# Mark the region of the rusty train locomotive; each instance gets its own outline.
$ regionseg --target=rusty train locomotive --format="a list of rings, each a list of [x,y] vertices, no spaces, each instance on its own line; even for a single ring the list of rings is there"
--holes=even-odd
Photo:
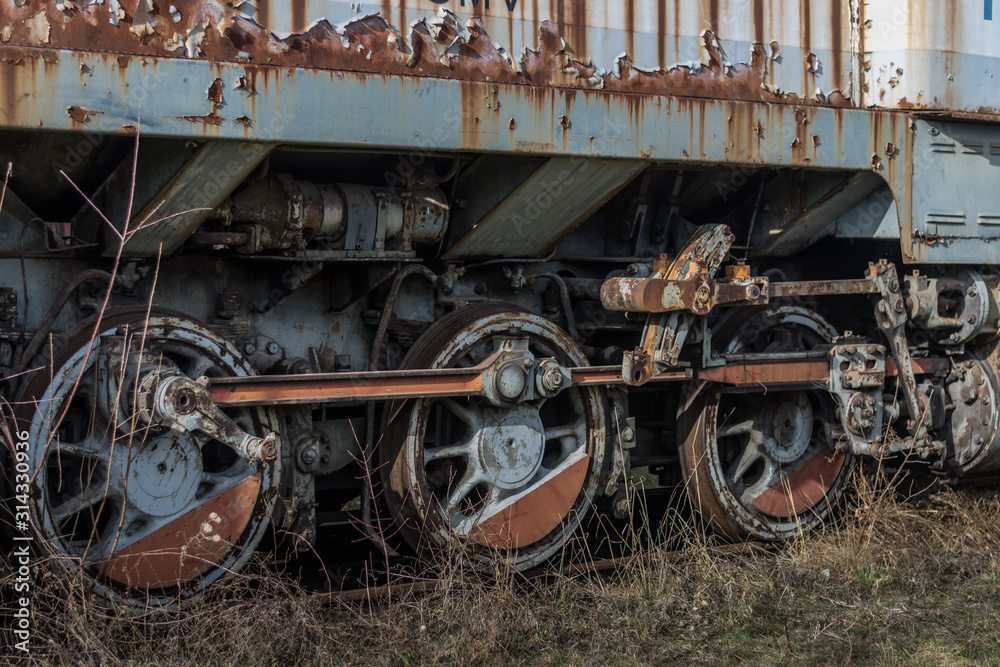
[[[0,0],[0,156],[5,175],[0,214],[0,361],[7,441],[3,486],[9,533],[23,533],[109,604],[171,606],[191,599],[241,567],[266,538],[279,533],[303,549],[351,502],[369,526],[383,521],[425,560],[457,552],[475,564],[531,568],[557,555],[594,505],[624,513],[630,469],[640,465],[685,484],[695,508],[731,538],[780,539],[822,523],[859,458],[905,454],[945,478],[976,477],[1000,468],[998,239],[1000,167],[1000,29],[989,0],[866,3],[859,0],[648,1],[388,0],[372,6],[335,0],[217,2],[213,0]]]

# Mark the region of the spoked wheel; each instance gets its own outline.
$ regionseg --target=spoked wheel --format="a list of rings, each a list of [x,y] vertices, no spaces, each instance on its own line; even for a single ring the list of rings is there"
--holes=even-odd
[[[534,566],[558,551],[575,531],[593,498],[604,460],[605,440],[604,398],[600,390],[592,387],[570,387],[550,398],[496,407],[479,398],[420,399],[404,405],[389,427],[381,449],[383,484],[388,504],[406,541],[426,559],[459,554],[480,567],[501,563],[519,570]],[[586,357],[569,336],[549,321],[525,311],[492,304],[465,308],[440,319],[419,339],[402,364],[407,368],[443,368],[476,366],[493,351],[495,338],[514,334],[526,338],[536,358],[554,357],[564,366],[588,365]]]
[[[750,393],[704,392],[682,416],[682,433],[686,434],[679,453],[691,503],[721,532],[734,539],[784,540],[813,528],[825,519],[846,485],[854,459],[843,452],[834,452],[823,424],[835,421],[835,405],[825,389]],[[721,324],[715,339],[725,342],[723,354],[802,352],[832,340],[837,332],[818,315],[802,308],[745,309]]]
[[[93,323],[70,332],[45,369],[38,371],[23,392],[17,412],[19,430],[28,431],[30,469],[33,477],[29,519],[38,541],[57,566],[80,571],[88,588],[109,604],[165,609],[195,599],[205,588],[237,570],[246,562],[264,533],[275,497],[279,462],[252,463],[236,455],[232,449],[202,434],[151,426],[132,431],[135,420],[130,419],[135,367],[111,378],[102,367],[96,345],[87,353]],[[102,322],[102,336],[127,335],[132,351],[142,347],[142,364],[179,372],[191,378],[255,374],[254,369],[235,347],[203,326],[180,315],[155,314],[145,323],[144,313],[130,309],[125,312],[109,312]],[[245,432],[263,434],[278,428],[274,412],[260,407],[225,411]]]

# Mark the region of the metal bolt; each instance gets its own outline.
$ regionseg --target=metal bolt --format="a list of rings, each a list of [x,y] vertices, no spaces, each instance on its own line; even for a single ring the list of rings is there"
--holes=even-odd
[[[894,310],[898,313],[904,312],[904,305],[901,299],[897,299],[893,305]]]
[[[532,359],[528,358],[525,358],[523,362],[524,368],[527,370],[531,369],[534,363]]]
[[[635,432],[633,428],[629,426],[626,426],[621,433],[622,440],[626,442],[630,442],[634,440],[635,436]]]
[[[967,316],[966,320],[969,324],[973,324],[977,321],[975,316],[971,314]]]
[[[267,344],[266,349],[268,354],[275,355],[280,352],[280,346],[276,342],[272,341]]]
[[[857,350],[856,346],[847,346],[846,350],[848,354],[852,355],[856,354]]]
[[[549,368],[544,373],[542,377],[542,383],[544,388],[548,391],[554,391],[561,387],[563,380],[562,372],[555,368]]]
[[[977,294],[977,290],[975,286],[971,286],[967,288],[967,294],[970,296],[976,296]]]
[[[304,465],[312,465],[317,459],[319,455],[318,449],[313,445],[302,450],[300,454],[300,459]]]
[[[251,342],[246,342],[243,346],[243,352],[247,355],[251,355],[255,353],[256,349],[255,345]]]

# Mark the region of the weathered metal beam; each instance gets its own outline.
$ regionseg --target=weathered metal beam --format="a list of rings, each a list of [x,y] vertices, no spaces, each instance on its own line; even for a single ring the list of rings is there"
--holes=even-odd
[[[490,358],[477,367],[465,368],[291,375],[247,376],[210,379],[209,386],[212,401],[217,405],[226,406],[319,404],[324,403],[347,403],[364,400],[387,400],[412,398],[473,396],[484,394],[483,371],[489,367]],[[585,386],[622,384],[621,366],[599,366],[595,367],[577,367],[568,369],[573,385]],[[665,372],[656,377],[655,381],[677,381],[691,379],[693,375],[690,369],[680,368]]]
[[[150,256],[162,251],[166,256],[177,250],[208,216],[260,163],[273,148],[274,144],[248,142],[212,141],[207,143],[168,181],[130,221],[125,243],[124,254],[131,256]],[[122,241],[116,241],[106,250],[105,255],[115,256]]]
[[[751,256],[789,256],[807,247],[818,240],[833,233],[837,219],[881,186],[883,181],[870,172],[859,172],[852,174],[813,205],[802,211],[784,225],[780,232],[763,245],[753,250]]]
[[[676,97],[366,73],[271,67],[265,65],[154,58],[119,60],[104,54],[23,47],[0,47],[1,88],[9,92],[0,102],[0,127],[133,134],[142,108],[142,132],[147,136],[231,139],[362,148],[429,148],[440,150],[598,156],[712,164],[796,165],[822,169],[871,170],[873,154],[884,156],[887,142],[904,151],[908,117],[897,113],[815,106]],[[205,94],[214,88],[224,96],[222,105]]]
[[[566,157],[555,157],[549,159],[508,196],[480,220],[454,245],[444,255],[445,259],[468,257],[542,257],[561,240],[628,183],[650,163],[646,160],[582,159]]]

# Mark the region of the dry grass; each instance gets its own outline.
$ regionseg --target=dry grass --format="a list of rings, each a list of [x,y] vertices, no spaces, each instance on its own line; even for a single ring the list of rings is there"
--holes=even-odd
[[[63,579],[40,571],[36,583],[31,659],[41,664],[135,665],[139,664],[312,665],[367,664],[749,664],[855,664],[922,665],[998,664],[1000,655],[1000,502],[994,493],[941,491],[919,502],[903,500],[882,481],[858,476],[855,493],[838,520],[825,530],[772,551],[732,554],[715,549],[712,538],[685,521],[683,557],[658,547],[640,552],[632,565],[605,576],[584,575],[527,581],[505,571],[488,578],[459,570],[442,575],[442,584],[432,592],[401,594],[382,604],[327,603],[257,563],[190,610],[149,618],[128,618],[109,614],[75,595]]]

